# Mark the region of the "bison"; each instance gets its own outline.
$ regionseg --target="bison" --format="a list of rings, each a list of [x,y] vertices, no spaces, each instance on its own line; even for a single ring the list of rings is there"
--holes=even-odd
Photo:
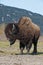
[[[32,22],[32,20],[28,17],[21,17],[18,22],[19,23],[10,23],[6,26],[5,30],[5,34],[7,38],[10,42],[10,45],[15,44],[13,43],[17,40],[16,39],[20,40],[20,49],[22,54],[24,49],[26,46],[27,52],[28,50],[28,53],[31,48],[31,47],[33,43],[34,47],[33,53],[36,54],[37,52],[37,43],[40,36],[40,27]]]

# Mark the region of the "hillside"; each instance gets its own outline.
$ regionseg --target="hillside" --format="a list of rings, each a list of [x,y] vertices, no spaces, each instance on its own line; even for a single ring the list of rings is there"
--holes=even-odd
[[[5,23],[14,22],[15,20],[18,21],[21,16],[26,16],[30,17],[33,21],[35,23],[40,26],[41,30],[41,35],[43,35],[43,15],[41,15],[37,13],[33,13],[33,12],[22,9],[21,9],[14,7],[7,6],[0,4],[0,25],[1,23]]]

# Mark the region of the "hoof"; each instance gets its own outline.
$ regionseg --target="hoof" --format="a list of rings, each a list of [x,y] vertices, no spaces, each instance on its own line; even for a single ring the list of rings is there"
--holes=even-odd
[[[32,55],[37,55],[37,52],[32,52]]]

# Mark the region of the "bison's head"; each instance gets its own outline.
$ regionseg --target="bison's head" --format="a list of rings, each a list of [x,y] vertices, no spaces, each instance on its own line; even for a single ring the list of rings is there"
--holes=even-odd
[[[9,23],[6,27],[5,30],[5,34],[7,38],[10,42],[10,45],[14,44],[15,40],[16,42],[17,36],[17,35],[19,31],[18,25],[13,23]]]

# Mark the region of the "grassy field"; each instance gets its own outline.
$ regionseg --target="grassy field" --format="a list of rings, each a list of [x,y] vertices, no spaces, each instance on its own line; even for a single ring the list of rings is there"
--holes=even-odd
[[[0,41],[0,54],[12,54],[10,55],[20,54],[19,44],[20,42],[18,40],[14,43],[16,44],[13,44],[10,48],[10,44],[9,41]],[[40,42],[39,40],[38,44],[38,48],[37,46],[38,51],[38,55],[43,55],[43,42]],[[31,54],[33,50],[33,44],[32,47],[29,53]],[[24,48],[24,54],[28,53],[27,52],[26,48],[25,50]]]

